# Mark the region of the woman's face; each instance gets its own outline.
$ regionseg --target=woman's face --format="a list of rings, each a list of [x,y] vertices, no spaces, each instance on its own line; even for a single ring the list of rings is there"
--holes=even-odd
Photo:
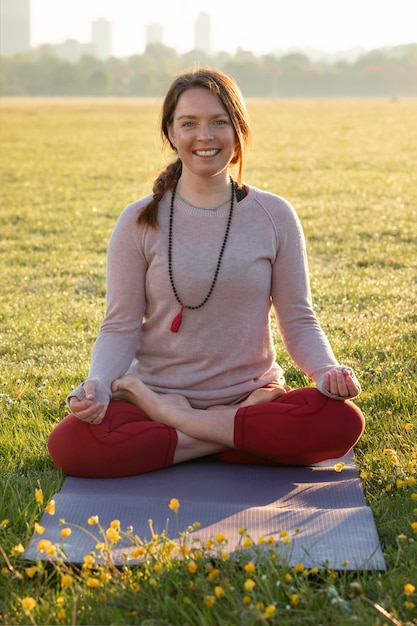
[[[183,166],[183,173],[188,169],[192,174],[206,177],[212,177],[222,173],[227,173],[230,162],[235,153],[236,137],[233,126],[227,111],[216,96],[206,88],[193,88],[182,93],[178,100],[172,123],[168,129],[169,138],[171,143],[176,149]]]

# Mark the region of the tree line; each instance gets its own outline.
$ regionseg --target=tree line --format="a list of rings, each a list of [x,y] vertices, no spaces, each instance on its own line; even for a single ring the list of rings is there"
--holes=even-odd
[[[305,53],[290,53],[279,57],[273,54],[258,56],[249,51],[239,50],[233,55],[224,52],[209,57],[197,49],[181,55],[176,50],[161,44],[147,45],[145,52],[125,59],[113,57],[104,62],[90,55],[85,55],[75,64],[58,58],[48,46],[43,46],[34,53],[0,58],[0,96],[102,96],[125,97],[154,97],[163,94],[170,79],[179,72],[197,65],[209,65],[225,71],[236,79],[245,97],[270,98],[327,97],[384,97],[392,98],[417,96],[417,43],[375,50],[363,54],[353,62],[342,60],[335,62],[311,60]]]

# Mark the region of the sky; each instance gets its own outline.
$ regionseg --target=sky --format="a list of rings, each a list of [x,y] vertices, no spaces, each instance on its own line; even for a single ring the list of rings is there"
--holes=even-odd
[[[123,57],[143,53],[145,49],[145,28],[147,24],[158,22],[163,28],[163,44],[174,48],[181,54],[194,48],[194,24],[200,12],[209,13],[211,22],[211,52],[225,51],[234,54],[238,48],[252,51],[256,55],[298,47],[308,48],[334,53],[358,46],[365,50],[408,43],[417,43],[417,0],[248,0],[150,0],[31,0],[31,29],[32,47],[44,43],[60,43],[67,39],[75,39],[83,43],[91,41],[91,22],[102,17],[112,22],[113,56]]]

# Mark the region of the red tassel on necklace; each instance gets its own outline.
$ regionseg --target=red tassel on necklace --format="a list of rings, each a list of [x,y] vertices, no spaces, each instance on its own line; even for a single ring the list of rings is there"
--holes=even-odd
[[[176,333],[179,331],[182,321],[183,312],[184,308],[185,307],[181,306],[180,312],[175,316],[173,320],[170,328],[171,332]]]

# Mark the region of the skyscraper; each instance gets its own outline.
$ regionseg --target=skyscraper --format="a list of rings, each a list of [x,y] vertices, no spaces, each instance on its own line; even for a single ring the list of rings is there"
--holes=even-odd
[[[211,44],[210,37],[211,39],[210,26],[210,17],[207,13],[201,12],[198,17],[195,24],[195,48],[207,54],[210,54],[211,48]]]
[[[97,58],[105,60],[112,56],[112,34],[111,23],[103,17],[92,22],[91,27],[91,32],[92,42]]]
[[[30,18],[30,0],[0,0],[0,54],[6,56],[10,56],[21,53],[28,53],[31,49]]]

